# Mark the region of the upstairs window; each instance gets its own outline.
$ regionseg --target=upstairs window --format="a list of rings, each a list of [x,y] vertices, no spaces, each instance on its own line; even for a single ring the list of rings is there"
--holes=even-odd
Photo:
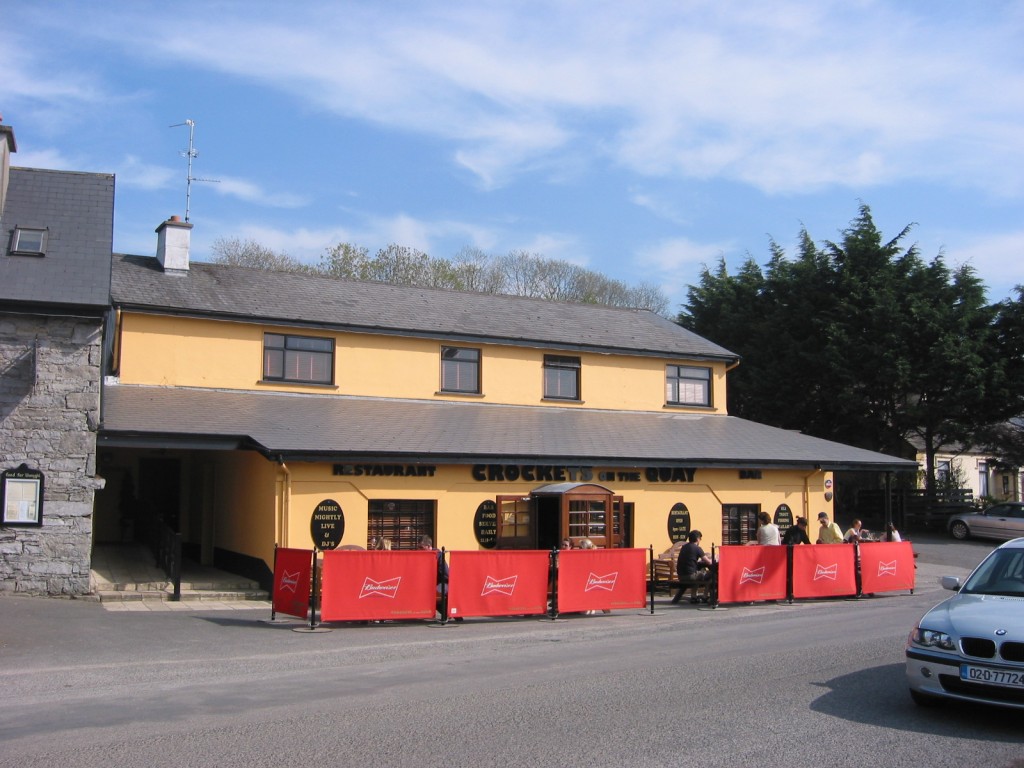
[[[45,255],[47,235],[47,230],[30,228],[16,227],[13,232],[10,247],[10,252],[15,255],[22,255],[41,256]]]
[[[580,400],[580,377],[581,371],[580,358],[550,355],[544,355],[544,398],[567,400]]]
[[[332,339],[265,333],[264,338],[264,350],[263,379],[267,381],[277,381],[320,384],[332,384],[334,367],[334,343]]]
[[[479,394],[481,390],[480,361],[480,350],[470,348],[448,347],[441,347],[441,390],[445,392],[451,392],[471,394]]]
[[[705,367],[674,365],[668,365],[666,379],[666,403],[674,405],[711,406],[711,369]]]

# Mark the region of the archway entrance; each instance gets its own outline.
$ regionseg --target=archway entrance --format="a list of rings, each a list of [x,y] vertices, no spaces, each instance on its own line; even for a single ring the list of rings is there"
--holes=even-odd
[[[622,498],[606,487],[590,483],[559,483],[536,488],[528,496],[496,496],[498,525],[496,549],[557,549],[563,539],[568,538],[576,545],[584,539],[589,539],[598,547],[618,547],[624,545],[625,519],[625,505]]]

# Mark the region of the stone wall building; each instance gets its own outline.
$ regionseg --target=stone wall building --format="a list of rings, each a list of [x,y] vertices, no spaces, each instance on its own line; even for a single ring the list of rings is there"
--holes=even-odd
[[[113,175],[10,167],[10,155],[17,150],[12,128],[0,126],[0,357],[0,593],[81,595],[89,592],[95,491],[104,484],[96,473],[96,431],[99,422],[103,324],[110,298],[114,186]]]

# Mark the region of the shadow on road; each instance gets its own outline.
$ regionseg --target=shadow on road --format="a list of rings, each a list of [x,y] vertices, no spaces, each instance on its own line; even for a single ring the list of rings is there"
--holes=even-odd
[[[911,701],[904,679],[904,664],[898,663],[869,668],[834,678],[820,685],[830,689],[811,703],[811,710],[849,721],[924,734],[946,737],[951,736],[982,740],[1017,743],[1021,742],[1020,711],[1007,708],[991,707],[971,703],[949,702],[933,707],[919,707]],[[865,711],[862,702],[872,698],[877,704]]]

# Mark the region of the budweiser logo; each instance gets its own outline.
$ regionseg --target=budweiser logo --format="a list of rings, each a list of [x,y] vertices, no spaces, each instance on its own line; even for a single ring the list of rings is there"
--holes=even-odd
[[[739,584],[751,583],[760,584],[762,585],[765,573],[765,567],[761,567],[753,570],[743,567]]]
[[[376,581],[366,576],[359,595],[359,599],[370,597],[396,598],[401,578],[397,577],[383,581]]]
[[[296,592],[300,576],[300,572],[289,573],[291,572],[284,571],[279,582],[279,586],[282,590],[286,590]]]
[[[500,579],[489,576],[485,578],[481,596],[485,596],[494,593],[512,597],[518,577],[517,575],[504,577]]]
[[[617,580],[618,572],[614,572],[610,574],[599,576],[591,572],[588,577],[587,583],[584,591],[587,592],[594,590],[614,591],[615,585]]]
[[[880,561],[878,565],[878,576],[897,576],[897,561],[885,562]]]
[[[826,579],[835,581],[837,579],[838,569],[838,563],[826,566],[819,564],[816,565],[815,573],[813,579],[814,581]]]

